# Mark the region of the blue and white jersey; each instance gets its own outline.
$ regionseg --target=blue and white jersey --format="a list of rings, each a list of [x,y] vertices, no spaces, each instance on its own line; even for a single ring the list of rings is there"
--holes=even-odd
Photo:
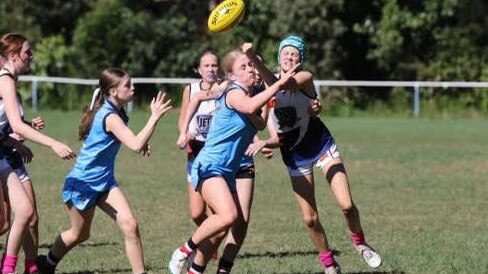
[[[75,163],[72,169],[67,175],[66,180],[70,178],[83,183],[86,187],[98,192],[103,192],[108,190],[117,184],[114,177],[114,167],[115,159],[120,147],[120,143],[116,137],[111,133],[107,132],[105,126],[105,120],[109,114],[115,113],[119,115],[127,125],[128,118],[124,111],[120,111],[109,101],[105,99],[102,105],[95,113],[91,126],[87,135],[83,141],[83,145],[79,152]]]
[[[235,176],[241,163],[245,151],[252,141],[255,134],[256,130],[250,121],[247,115],[228,107],[226,103],[226,96],[230,90],[239,89],[246,92],[238,83],[231,83],[226,90],[217,101],[217,109],[214,113],[208,134],[206,143],[195,160],[191,172],[192,185],[196,188],[201,180],[214,176],[223,176],[231,188],[235,187]]]
[[[280,139],[280,148],[283,160],[288,167],[294,168],[317,161],[329,147],[333,145],[334,141],[329,131],[319,118],[310,115],[309,111],[310,101],[314,99],[299,91],[293,92],[286,90],[281,90],[276,93],[273,99],[274,107],[270,111],[270,118],[277,132]]]
[[[190,121],[188,131],[196,135],[195,139],[199,141],[205,141],[209,130],[212,117],[213,113],[216,108],[216,100],[208,100],[206,101],[202,101],[199,106],[197,110]],[[201,82],[199,82],[190,84],[190,100],[192,96],[199,92],[202,92],[201,87]]]

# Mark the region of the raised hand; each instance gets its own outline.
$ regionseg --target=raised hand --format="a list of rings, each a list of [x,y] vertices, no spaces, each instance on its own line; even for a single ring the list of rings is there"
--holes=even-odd
[[[39,131],[40,129],[41,131],[44,127],[44,122],[42,118],[40,117],[36,117],[31,120],[31,124],[32,128],[33,128]]]
[[[285,73],[284,72],[278,81],[278,82],[281,88],[286,88],[286,85],[289,79],[293,77],[297,72],[297,70],[301,65],[301,63],[299,63],[295,65],[289,70]]]
[[[166,93],[165,93],[161,91],[159,92],[158,92],[157,96],[153,98],[150,105],[151,111],[151,115],[156,118],[158,119],[160,118],[171,109],[172,109],[171,100],[169,99],[165,101]]]
[[[241,47],[242,52],[246,54],[248,53],[252,53],[252,45],[253,47],[252,43],[246,42],[247,43],[243,43]]]

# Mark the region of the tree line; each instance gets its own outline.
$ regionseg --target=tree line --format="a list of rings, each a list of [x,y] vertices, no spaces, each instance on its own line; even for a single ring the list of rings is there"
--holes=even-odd
[[[134,77],[196,77],[194,70],[198,53],[209,47],[221,55],[244,41],[251,41],[263,55],[268,66],[275,67],[278,42],[284,35],[293,33],[303,36],[308,42],[308,59],[305,66],[315,74],[315,79],[359,80],[458,81],[487,81],[488,29],[488,2],[480,0],[299,0],[246,0],[246,14],[237,27],[221,34],[211,34],[206,29],[206,21],[211,9],[221,1],[215,0],[18,0],[0,2],[0,33],[21,32],[30,39],[35,55],[31,74],[40,75],[85,78],[97,78],[101,70],[110,66],[123,67]],[[410,92],[400,88],[354,88],[340,89],[329,88],[321,90],[330,113],[342,114],[358,111],[381,109],[389,111],[399,111],[409,108]],[[456,90],[429,89],[422,92],[423,106],[429,106],[435,111],[450,109],[471,109],[479,113],[488,113],[488,91],[480,89]],[[86,87],[49,84],[41,86],[40,105],[47,107],[78,108],[90,95]],[[161,87],[144,85],[140,87],[142,101]],[[182,87],[167,87],[175,99]]]

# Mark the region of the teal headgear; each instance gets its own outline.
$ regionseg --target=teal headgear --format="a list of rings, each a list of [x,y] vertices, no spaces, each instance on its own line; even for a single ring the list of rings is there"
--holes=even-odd
[[[280,61],[279,58],[282,49],[286,46],[292,46],[299,50],[300,56],[300,62],[304,62],[306,58],[307,48],[306,42],[300,37],[296,35],[290,35],[286,37],[280,42],[278,53],[278,62]]]

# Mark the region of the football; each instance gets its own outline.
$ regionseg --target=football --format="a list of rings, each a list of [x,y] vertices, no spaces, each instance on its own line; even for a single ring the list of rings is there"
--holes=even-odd
[[[208,28],[210,32],[217,33],[225,31],[230,29],[236,25],[242,18],[244,14],[245,8],[245,3],[241,0],[224,0],[212,10],[208,19]]]

